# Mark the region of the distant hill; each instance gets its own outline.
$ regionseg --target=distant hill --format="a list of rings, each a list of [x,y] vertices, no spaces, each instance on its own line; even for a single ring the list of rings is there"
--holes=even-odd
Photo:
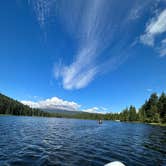
[[[52,117],[56,117],[63,118],[61,117],[70,118],[87,119],[102,119],[100,118],[104,115],[92,113],[88,113],[80,111],[72,111],[61,109],[42,109],[44,110],[39,109],[35,109],[28,107],[30,106],[25,105],[18,101],[11,98],[0,93],[0,114],[14,115],[21,116],[39,116]]]
[[[62,109],[41,109],[45,112],[54,113],[65,114],[76,115],[74,114],[84,113],[81,111],[74,111]]]

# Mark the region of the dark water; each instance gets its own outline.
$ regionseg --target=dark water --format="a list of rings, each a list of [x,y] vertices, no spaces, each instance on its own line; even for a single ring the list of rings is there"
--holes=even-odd
[[[53,118],[42,118],[3,116],[0,119],[0,165],[29,166],[42,166],[53,165],[58,166],[62,165],[69,166],[101,166],[111,161],[119,160],[130,166],[161,166],[166,166],[166,128],[142,124],[138,124],[115,122],[108,121],[99,126],[96,121],[86,120],[61,119]]]

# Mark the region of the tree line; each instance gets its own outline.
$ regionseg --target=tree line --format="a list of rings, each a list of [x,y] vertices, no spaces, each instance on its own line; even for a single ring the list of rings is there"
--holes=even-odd
[[[29,106],[23,104],[16,100],[13,100],[13,99],[6,96],[0,93],[0,114],[5,114],[25,116],[47,116],[49,115],[45,112],[38,109],[34,109],[29,107]]]
[[[128,109],[128,107],[124,109],[121,113],[107,114],[105,115],[105,119],[113,120],[130,121],[137,121],[149,123],[166,123],[166,95],[164,92],[159,96],[155,93],[151,94],[150,98],[147,100],[145,102],[137,112],[136,107],[131,105]]]
[[[45,111],[38,109],[31,108],[28,106],[23,104],[18,101],[4,95],[0,93],[0,114],[14,115],[19,116],[36,116],[49,117],[53,117],[64,118],[62,117],[69,118],[87,119],[101,119],[103,118],[101,114],[86,113],[84,112],[81,113],[80,110],[78,113],[74,114],[67,113],[69,114],[63,113],[53,113]]]
[[[51,117],[68,118],[89,119],[96,119],[111,120],[130,121],[132,122],[137,121],[149,123],[166,123],[166,93],[162,93],[159,97],[156,93],[153,93],[148,100],[146,100],[139,110],[136,110],[136,107],[131,105],[130,107],[125,108],[122,112],[118,113],[114,113],[102,114],[81,112],[74,114],[56,113],[52,113],[40,110],[41,109],[35,109],[31,108],[28,106],[23,104],[16,100],[14,100],[2,94],[0,94],[0,114],[6,114],[22,116],[36,116]]]

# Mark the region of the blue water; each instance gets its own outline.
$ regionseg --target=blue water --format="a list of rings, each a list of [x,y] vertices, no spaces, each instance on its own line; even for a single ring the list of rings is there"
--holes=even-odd
[[[100,126],[97,121],[89,120],[61,119],[55,118],[25,117],[6,116],[0,116],[0,165],[13,166],[80,166],[102,166],[111,161],[119,160],[129,166],[166,166],[166,128],[164,127],[153,126],[144,124],[128,123],[106,121]]]

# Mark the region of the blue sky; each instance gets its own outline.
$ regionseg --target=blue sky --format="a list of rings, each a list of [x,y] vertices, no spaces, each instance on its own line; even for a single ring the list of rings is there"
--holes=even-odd
[[[110,0],[34,0],[15,0],[11,1],[7,0],[1,2],[0,9],[0,75],[1,79],[0,84],[0,92],[17,99],[33,107],[48,108],[66,108],[91,112],[119,112],[128,105],[133,104],[138,108],[149,96],[153,91],[159,94],[166,89],[166,0],[132,0],[118,1]]]

